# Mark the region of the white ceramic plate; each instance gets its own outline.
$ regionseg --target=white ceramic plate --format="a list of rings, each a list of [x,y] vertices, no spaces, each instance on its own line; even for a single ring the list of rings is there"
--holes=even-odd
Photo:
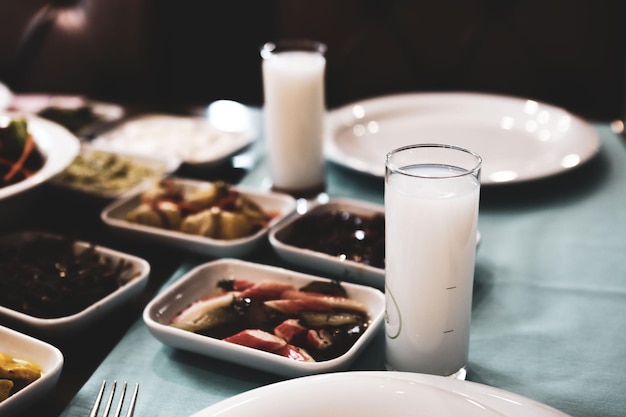
[[[112,293],[94,303],[81,311],[71,315],[55,318],[41,318],[8,308],[0,305],[0,320],[33,330],[43,335],[65,334],[79,330],[85,326],[91,324],[100,319],[124,303],[139,295],[147,285],[150,272],[150,264],[145,260],[138,257],[101,246],[95,246],[98,254],[114,261],[123,260],[132,264],[132,273],[126,275],[126,284],[120,287]],[[24,231],[0,236],[0,242],[17,242],[33,239],[40,235],[55,236],[55,234],[39,231]],[[90,243],[82,241],[75,241],[75,249],[80,250],[89,247]]]
[[[35,403],[52,391],[59,379],[64,363],[64,358],[61,352],[55,347],[48,343],[0,325],[0,352],[7,354],[16,359],[25,360],[39,366],[42,370],[42,376],[23,389],[14,394],[0,404],[0,417],[14,416],[21,412],[25,412],[30,405]]]
[[[328,113],[325,151],[327,159],[335,163],[360,172],[384,177],[385,154],[398,147],[418,143],[442,143],[460,146],[478,153],[483,159],[481,182],[485,185],[529,181],[565,172],[582,164],[598,152],[600,144],[598,134],[590,124],[563,109],[531,100],[496,95],[463,93],[410,93],[375,98],[351,104]]]
[[[131,151],[138,154],[159,155],[176,155],[188,166],[201,169],[210,168],[224,161],[252,143],[256,138],[257,134],[249,123],[244,123],[236,129],[230,130],[225,130],[224,125],[217,124],[208,117],[197,117],[160,114],[145,114],[126,121],[111,130],[106,132],[94,139],[93,144],[98,147],[115,151],[122,150]]]
[[[193,417],[227,417],[244,416],[267,417],[279,416],[304,417],[334,416],[339,415],[366,417],[392,416],[397,417],[429,416],[448,417],[527,417],[566,417],[567,415],[553,408],[514,393],[481,384],[438,376],[413,373],[374,371],[354,371],[348,372],[309,376],[276,383],[251,390],[227,399],[194,414]]]
[[[384,308],[384,294],[380,291],[369,287],[346,283],[342,284],[348,293],[348,297],[359,301],[368,307],[371,324],[346,353],[334,359],[317,362],[301,362],[271,353],[227,342],[169,326],[172,318],[191,303],[211,293],[220,279],[243,279],[255,282],[274,280],[293,283],[298,287],[314,281],[329,281],[321,278],[280,268],[233,259],[224,259],[200,265],[187,273],[174,284],[156,297],[146,307],[143,314],[144,322],[155,337],[166,345],[273,373],[290,377],[346,369],[371,340],[382,323]]]
[[[4,125],[4,122],[11,118],[24,116],[28,121],[28,129],[42,153],[46,156],[46,160],[42,168],[37,172],[28,178],[15,184],[0,188],[0,200],[13,196],[34,188],[39,185],[47,181],[67,167],[71,163],[78,153],[80,148],[80,144],[78,138],[61,126],[53,122],[31,115],[26,116],[16,113],[0,114],[0,124]]]
[[[217,239],[171,230],[128,222],[126,218],[128,213],[139,205],[141,201],[142,190],[138,190],[114,201],[103,210],[101,217],[106,224],[127,235],[141,239],[146,239],[204,255],[219,257],[237,257],[248,253],[266,238],[269,229],[295,210],[296,202],[294,198],[286,194],[270,192],[259,192],[241,187],[232,186],[232,189],[240,192],[255,202],[267,213],[276,213],[275,217],[270,221],[269,225],[250,236],[242,238],[229,240]],[[187,188],[200,187],[207,182],[197,180],[177,178],[176,182]]]
[[[13,100],[13,94],[9,88],[4,84],[0,82],[0,111],[6,110],[9,106]]]
[[[300,213],[292,216],[285,221],[270,230],[269,240],[278,255],[287,262],[319,272],[343,281],[347,281],[383,289],[385,275],[384,268],[373,267],[364,263],[346,259],[309,249],[302,248],[286,243],[285,236],[289,233],[295,221],[303,216],[312,216],[333,211],[346,211],[354,215],[370,217],[376,214],[384,214],[384,206],[347,198],[331,199],[326,203],[313,206],[304,213]],[[477,245],[480,245],[481,235],[477,232]]]

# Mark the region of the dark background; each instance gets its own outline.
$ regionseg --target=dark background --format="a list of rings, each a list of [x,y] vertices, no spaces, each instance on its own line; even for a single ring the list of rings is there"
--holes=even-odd
[[[77,93],[108,101],[146,104],[164,108],[207,103],[217,99],[232,99],[258,106],[262,101],[259,48],[265,41],[303,36],[327,43],[327,106],[331,108],[367,97],[404,91],[478,91],[520,96],[555,104],[589,119],[612,120],[624,116],[624,34],[625,6],[622,0],[318,0],[314,1],[264,0],[243,1],[163,0],[86,0],[82,1],[0,0],[0,80],[17,92]]]

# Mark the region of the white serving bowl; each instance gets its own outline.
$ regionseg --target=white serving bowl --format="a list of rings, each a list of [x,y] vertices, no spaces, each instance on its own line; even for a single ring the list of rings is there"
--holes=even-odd
[[[150,264],[145,260],[138,257],[101,246],[95,246],[96,252],[103,257],[116,261],[124,261],[131,264],[131,273],[125,276],[126,282],[116,290],[77,313],[66,316],[54,318],[41,318],[8,308],[0,305],[0,320],[32,330],[42,335],[75,332],[95,322],[140,294],[147,285],[150,272]],[[0,237],[0,243],[19,242],[36,238],[41,235],[50,236],[59,236],[51,233],[37,231],[24,231],[5,235]],[[80,251],[87,248],[92,244],[82,241],[75,241],[74,246],[75,250]]]
[[[144,309],[143,320],[153,336],[166,345],[269,372],[290,377],[342,370],[346,370],[377,333],[377,330],[382,323],[384,310],[384,296],[382,292],[370,287],[347,283],[342,284],[346,290],[349,298],[359,301],[367,306],[371,321],[369,326],[345,354],[333,359],[316,362],[301,362],[271,353],[248,347],[242,346],[170,326],[171,319],[193,302],[214,291],[219,280],[228,279],[240,279],[258,282],[270,280],[293,283],[297,288],[313,281],[330,281],[326,279],[281,268],[232,259],[224,259],[200,265],[188,272],[175,283],[152,300]]]
[[[385,214],[383,206],[345,198],[330,199],[327,203],[314,206],[304,214],[293,216],[270,231],[269,240],[274,249],[281,258],[291,264],[307,268],[346,281],[372,286],[382,289],[384,285],[384,269],[375,267],[359,262],[342,258],[313,250],[302,248],[286,243],[285,239],[294,226],[294,222],[305,216],[314,216],[335,211],[345,211],[360,217],[370,217],[376,214]]]
[[[261,229],[251,236],[231,240],[218,239],[150,226],[130,222],[126,220],[126,215],[140,204],[143,190],[138,190],[118,199],[107,206],[103,211],[101,217],[104,223],[121,232],[132,237],[160,243],[199,254],[217,257],[238,257],[249,253],[267,236],[268,230],[294,211],[296,206],[296,199],[286,194],[271,192],[260,192],[233,185],[231,189],[240,192],[255,202],[267,213],[276,213],[267,227]],[[176,183],[190,189],[198,188],[207,185],[206,181],[176,178]]]
[[[14,113],[0,113],[0,124],[4,125],[5,121],[15,117],[26,117],[28,122],[28,130],[33,136],[38,148],[44,155],[46,159],[42,168],[31,176],[15,184],[0,188],[0,227],[10,224],[17,218],[21,218],[28,205],[33,199],[38,188],[64,169],[74,160],[80,149],[80,143],[77,137],[61,126],[53,122],[31,115],[21,115]]]
[[[24,360],[36,365],[42,369],[42,376],[21,390],[12,395],[0,404],[0,417],[10,417],[27,410],[28,406],[34,404],[48,394],[55,387],[61,374],[64,362],[64,358],[61,352],[55,347],[45,342],[3,326],[0,326],[0,352],[19,360]]]

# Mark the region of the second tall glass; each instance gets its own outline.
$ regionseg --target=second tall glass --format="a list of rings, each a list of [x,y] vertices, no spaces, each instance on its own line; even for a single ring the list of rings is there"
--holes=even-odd
[[[481,157],[470,151],[449,145],[426,144],[403,147],[388,153],[386,157],[385,195],[385,217],[386,239],[385,243],[386,343],[386,367],[391,370],[415,372],[463,377],[468,359],[469,337],[479,201]]]

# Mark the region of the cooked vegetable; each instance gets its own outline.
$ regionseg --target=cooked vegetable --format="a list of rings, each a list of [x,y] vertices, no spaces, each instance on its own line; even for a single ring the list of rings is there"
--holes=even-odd
[[[33,137],[28,130],[27,120],[23,118],[11,119],[6,127],[0,127],[0,188],[19,182],[31,176],[42,168],[45,161],[43,154],[38,149]]]
[[[41,377],[42,371],[38,366],[27,361],[17,359],[7,354],[0,352],[0,402],[1,402]]]
[[[79,312],[116,290],[136,273],[129,262],[122,260],[117,261],[100,254],[93,245],[82,249],[77,249],[72,238],[48,235],[37,235],[34,239],[21,242],[0,242],[0,305],[40,318],[53,318],[71,315]]]
[[[126,220],[130,222],[179,231],[185,233],[219,239],[228,240],[240,238],[252,235],[262,228],[266,227],[272,216],[264,211],[261,207],[249,198],[233,189],[227,183],[219,181],[212,183],[207,183],[202,187],[195,189],[187,189],[177,184],[172,178],[161,180],[155,187],[144,192],[141,199],[142,203],[127,214]]]

